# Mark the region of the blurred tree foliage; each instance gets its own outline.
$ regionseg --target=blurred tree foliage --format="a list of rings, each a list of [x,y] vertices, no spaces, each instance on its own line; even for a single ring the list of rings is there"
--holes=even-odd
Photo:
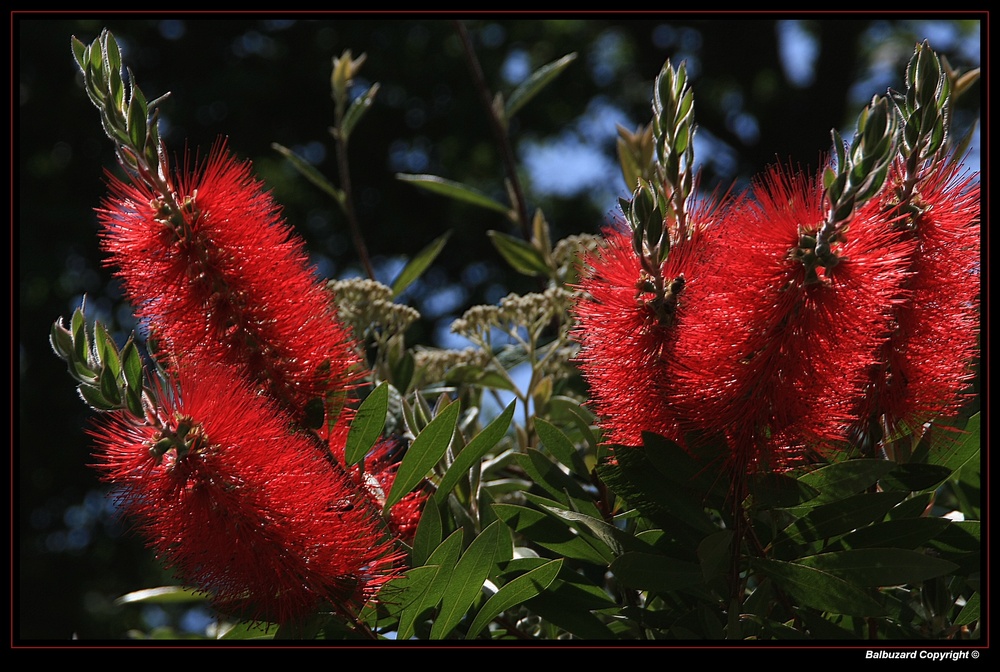
[[[338,179],[332,138],[331,59],[347,49],[368,55],[356,87],[381,84],[373,106],[350,140],[350,167],[360,222],[380,280],[391,283],[403,260],[446,231],[453,233],[434,267],[403,296],[424,315],[406,340],[411,343],[440,344],[452,320],[474,303],[494,303],[509,291],[530,291],[530,279],[507,269],[485,231],[510,227],[503,217],[429,193],[395,178],[396,173],[428,173],[466,182],[505,202],[502,166],[452,20],[432,15],[399,20],[341,15],[210,18],[165,14],[158,18],[90,15],[84,18],[14,15],[16,197],[18,410],[15,446],[15,638],[29,640],[105,639],[179,615],[115,607],[113,599],[127,591],[170,582],[147,553],[109,514],[110,506],[89,467],[88,411],[47,343],[49,327],[56,317],[70,314],[86,293],[89,310],[124,337],[134,326],[108,271],[101,266],[95,211],[105,193],[102,171],[116,169],[112,148],[82,87],[69,45],[72,34],[89,43],[105,26],[115,34],[144,92],[151,98],[172,92],[162,106],[162,133],[179,161],[186,146],[202,155],[223,135],[234,152],[252,160],[294,227],[306,238],[320,274],[330,279],[362,274],[341,210],[270,147],[275,142],[293,149],[333,181]],[[614,161],[616,123],[632,130],[648,119],[650,84],[665,61],[687,60],[697,99],[703,188],[738,186],[770,163],[786,161],[816,168],[830,142],[831,123],[849,127],[860,104],[894,84],[918,41],[925,39],[959,71],[979,66],[981,22],[977,18],[921,20],[877,17],[708,19],[666,13],[639,17],[531,18],[470,16],[466,21],[490,89],[507,94],[528,72],[572,52],[578,56],[568,69],[518,114],[512,133],[531,210],[542,207],[556,237],[598,230],[615,217],[617,198],[628,194]],[[964,133],[979,103],[976,93],[962,97],[953,128]]]

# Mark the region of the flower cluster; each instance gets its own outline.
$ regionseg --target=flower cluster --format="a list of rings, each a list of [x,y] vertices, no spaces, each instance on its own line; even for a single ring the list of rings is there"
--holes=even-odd
[[[693,133],[690,98],[684,86],[684,72],[665,68],[654,105],[655,123],[649,142],[660,142],[658,160],[623,208],[627,225],[607,232],[605,246],[589,255],[576,312],[581,365],[607,444],[641,446],[643,431],[660,434],[690,449],[722,436],[734,475],[779,469],[842,453],[868,453],[905,433],[919,434],[925,423],[956,414],[962,406],[978,347],[979,243],[979,187],[971,175],[966,177],[941,141],[949,88],[926,46],[917,48],[908,83],[923,92],[898,97],[896,111],[878,97],[862,113],[853,145],[837,150],[836,160],[816,177],[790,167],[776,167],[754,181],[747,193],[722,198],[716,207],[688,209],[691,175],[680,168],[671,137]]]

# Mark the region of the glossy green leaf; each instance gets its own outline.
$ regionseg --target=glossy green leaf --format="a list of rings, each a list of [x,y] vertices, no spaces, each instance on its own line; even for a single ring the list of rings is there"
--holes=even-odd
[[[121,358],[122,368],[127,387],[137,393],[141,393],[143,382],[142,362],[140,354],[131,336],[122,349],[121,354]]]
[[[397,503],[417,485],[443,457],[451,441],[455,431],[460,408],[460,402],[454,402],[448,406],[423,429],[410,446],[400,464],[385,505],[386,510]]]
[[[411,562],[414,567],[425,564],[430,555],[441,543],[443,534],[443,527],[439,508],[434,502],[429,502],[423,507],[414,537],[411,552]]]
[[[905,497],[905,493],[893,492],[874,492],[854,496],[835,502],[814,508],[786,529],[775,545],[776,549],[782,547],[785,542],[809,542],[825,539],[847,533],[882,519],[897,504]]]
[[[472,639],[495,618],[505,611],[534,597],[549,587],[558,575],[563,563],[563,559],[555,559],[548,562],[511,580],[500,588],[495,594],[490,597],[479,611],[469,628],[465,639]]]
[[[479,191],[465,185],[438,176],[423,174],[411,174],[397,173],[396,178],[427,190],[460,201],[502,213],[509,216],[510,212],[509,208]]]
[[[657,554],[638,552],[626,552],[610,564],[610,570],[621,584],[637,590],[647,590],[665,592],[685,589],[703,583],[703,575],[701,567],[697,564],[683,561]]]
[[[421,276],[424,272],[434,261],[446,244],[452,232],[449,231],[438,237],[414,256],[405,266],[392,284],[392,292],[394,297],[398,297],[409,285]]]
[[[442,501],[473,465],[477,462],[503,438],[509,428],[516,406],[516,400],[510,402],[503,412],[492,421],[459,452],[438,485],[435,497],[438,501]]]
[[[943,531],[932,540],[927,543],[929,547],[940,553],[945,554],[979,553],[981,549],[981,526],[980,521],[954,521]]]
[[[371,392],[359,406],[350,426],[345,448],[345,460],[347,465],[355,465],[366,456],[381,435],[385,425],[388,408],[388,383],[382,382]]]
[[[953,572],[957,567],[954,563],[911,550],[891,548],[872,548],[824,553],[802,558],[798,561],[799,565],[819,570],[859,586],[892,586],[910,584],[917,584],[925,580]]]
[[[601,513],[594,507],[590,515],[555,505],[555,503],[531,493],[525,493],[526,500],[534,504],[554,517],[569,524],[609,563],[618,555],[623,552],[623,543],[639,548],[632,536],[619,530],[599,517]]]
[[[886,614],[885,607],[876,600],[870,591],[858,587],[844,580],[820,570],[793,563],[761,558],[755,558],[751,563],[753,568],[776,582],[782,591],[788,595],[794,602],[800,605],[834,613],[861,616],[881,616]]]
[[[928,461],[933,464],[938,464],[951,470],[957,472],[968,463],[979,459],[981,442],[980,433],[980,414],[977,413],[970,418],[961,432],[957,441],[945,443],[940,450],[931,451]],[[931,431],[947,432],[938,427]],[[950,432],[946,436],[953,436]]]
[[[391,582],[388,587],[383,589],[381,593],[381,600],[399,610],[400,617],[397,632],[397,639],[406,640],[412,638],[414,622],[426,611],[434,605],[426,606],[428,590],[438,582],[438,578],[442,573],[442,567],[438,565],[426,565],[408,569],[404,576]]]
[[[587,475],[586,467],[572,442],[561,430],[544,418],[535,416],[534,421],[535,430],[547,450],[562,464],[580,475]]]
[[[907,463],[899,465],[888,474],[880,479],[879,483],[882,488],[888,490],[903,490],[909,492],[916,492],[935,488],[951,476],[952,471],[946,467],[940,465]]]
[[[980,605],[981,601],[980,594],[977,592],[970,597],[961,611],[955,619],[952,625],[959,626],[963,626],[970,625],[980,619]]]
[[[532,98],[555,78],[564,71],[567,66],[575,60],[577,53],[570,53],[557,60],[544,65],[533,73],[508,96],[505,107],[505,116],[509,120]]]
[[[755,507],[762,509],[795,507],[811,501],[818,496],[819,492],[816,488],[810,486],[800,480],[785,474],[773,473],[756,473],[749,479],[749,491],[753,499]]]
[[[505,522],[511,529],[523,535],[532,542],[552,551],[561,557],[603,566],[607,564],[606,558],[564,522],[555,519],[547,513],[521,506],[510,504],[494,504],[493,509],[499,519]]]
[[[494,230],[487,231],[487,233],[496,249],[512,268],[518,272],[530,276],[548,276],[551,271],[540,252],[529,243],[517,237]]]
[[[109,399],[103,395],[100,389],[88,384],[82,384],[78,386],[78,391],[85,402],[97,410],[113,410],[118,407],[118,399]]]
[[[379,89],[379,83],[374,83],[369,89],[352,101],[345,114],[340,127],[340,134],[345,142],[348,140],[354,128],[363,116],[366,111],[370,108]]]
[[[579,483],[560,469],[559,466],[538,450],[529,448],[524,452],[516,456],[517,463],[531,479],[537,485],[546,491],[551,497],[569,508],[571,500],[577,500],[576,506],[585,513],[599,517],[600,514],[592,502],[592,497],[585,492]]]
[[[329,195],[341,206],[346,202],[346,197],[343,191],[342,191],[329,182],[318,170],[305,160],[299,157],[289,149],[277,143],[272,143],[271,147],[280,153],[305,177],[316,186]]]
[[[879,459],[855,459],[827,466],[802,476],[800,480],[808,486],[821,492],[816,498],[808,502],[809,507],[837,500],[863,491],[873,485],[882,477],[894,469],[896,465],[890,461]]]
[[[442,599],[440,611],[431,628],[431,639],[444,638],[455,627],[482,592],[485,581],[496,566],[497,556],[502,552],[499,547],[502,543],[510,544],[509,532],[500,521],[496,521],[483,530],[475,537],[458,562],[450,576],[447,589]]]
[[[926,543],[940,534],[952,523],[948,519],[923,517],[889,520],[858,529],[843,537],[842,542],[846,548],[857,549],[877,547],[890,548],[914,549]]]
[[[164,586],[160,587],[135,591],[128,593],[117,598],[114,603],[119,606],[129,604],[168,604],[202,602],[206,602],[208,598],[205,593],[201,593],[193,589],[180,586]]]

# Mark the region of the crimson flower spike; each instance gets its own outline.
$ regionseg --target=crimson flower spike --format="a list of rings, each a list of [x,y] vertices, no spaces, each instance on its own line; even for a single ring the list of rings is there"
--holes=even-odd
[[[113,36],[105,31],[90,47],[74,40],[74,51],[85,78],[88,94],[101,111],[105,127],[130,178],[110,178],[110,194],[99,213],[103,247],[139,317],[147,322],[154,340],[176,356],[205,358],[234,365],[293,414],[298,423],[319,428],[326,409],[328,426],[343,434],[346,423],[336,423],[344,391],[354,383],[358,358],[348,330],[337,320],[331,298],[312,272],[303,243],[280,218],[279,207],[252,176],[250,165],[229,155],[223,142],[218,143],[202,165],[194,166],[189,155],[175,174],[170,167],[154,121],[147,122],[148,107],[139,88],[121,81],[119,52]]]
[[[294,624],[325,606],[346,617],[355,617],[359,608],[386,582],[398,575],[400,558],[368,492],[358,487],[343,470],[331,468],[326,451],[303,434],[287,432],[289,418],[272,400],[259,394],[229,368],[208,362],[186,360],[181,363],[170,386],[154,386],[144,419],[122,409],[101,415],[91,433],[96,439],[96,467],[115,490],[121,516],[128,518],[156,554],[185,583],[208,595],[221,612],[257,621]]]
[[[890,92],[901,127],[897,156],[880,201],[884,214],[883,223],[913,248],[907,259],[909,271],[905,286],[907,299],[893,309],[894,329],[881,348],[877,362],[871,368],[867,392],[858,408],[850,432],[852,440],[865,452],[893,446],[904,451],[898,459],[906,459],[905,443],[895,440],[909,435],[918,440],[926,423],[955,416],[969,399],[967,392],[979,346],[980,222],[980,190],[977,176],[964,173],[950,144],[950,109],[954,99],[978,74],[973,72],[959,77],[943,66],[927,42],[917,45],[907,68],[905,93]]]

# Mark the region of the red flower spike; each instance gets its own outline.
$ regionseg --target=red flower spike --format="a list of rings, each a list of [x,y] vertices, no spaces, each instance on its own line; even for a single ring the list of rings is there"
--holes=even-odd
[[[678,349],[686,353],[684,366],[678,370],[684,394],[673,399],[675,405],[697,428],[727,432],[736,472],[764,469],[780,470],[842,447],[853,408],[861,396],[877,350],[889,333],[891,308],[902,300],[900,290],[909,246],[881,224],[877,203],[857,213],[834,250],[839,262],[823,268],[811,264],[809,244],[824,218],[820,181],[776,168],[755,184],[745,207],[731,208],[711,233],[725,247],[726,265],[705,298],[707,304],[679,335]]]
[[[974,374],[973,364],[979,349],[980,237],[980,188],[972,176],[960,176],[958,165],[941,163],[918,185],[914,211],[907,217],[887,218],[883,225],[901,231],[903,239],[914,246],[907,260],[911,274],[907,280],[908,299],[894,308],[894,330],[879,352],[878,362],[871,370],[869,390],[857,412],[859,419],[853,433],[867,443],[876,443],[887,430],[889,438],[900,433],[919,432],[923,424],[939,417],[953,417],[968,400],[967,387]],[[895,214],[894,189],[890,186],[882,203],[889,215]]]
[[[354,483],[317,443],[287,431],[289,418],[273,403],[219,365],[181,365],[176,389],[161,394],[157,422],[145,424],[124,413],[104,415],[91,433],[97,438],[96,465],[106,481],[117,487],[121,514],[132,519],[150,546],[183,581],[209,594],[219,610],[255,620],[283,623],[299,619],[328,604],[348,616],[396,574],[399,557],[368,494]]]
[[[580,284],[584,296],[574,307],[576,322],[574,336],[582,346],[577,363],[590,387],[592,409],[599,418],[604,440],[608,443],[635,446],[642,445],[642,432],[656,433],[683,444],[682,421],[671,402],[671,396],[680,394],[676,372],[688,355],[678,344],[679,336],[703,305],[711,277],[719,272],[717,258],[701,227],[715,203],[706,203],[691,217],[698,225],[692,228],[691,236],[674,243],[661,270],[667,288],[666,301],[658,302],[648,284],[639,259],[633,250],[630,231],[607,230],[605,244],[585,261],[592,268]]]
[[[252,176],[250,163],[238,163],[220,142],[198,172],[185,165],[174,181],[177,194],[163,195],[148,183],[131,184],[111,177],[110,194],[99,213],[102,245],[140,319],[145,319],[164,350],[184,359],[205,358],[235,366],[303,422],[308,403],[353,384],[358,356],[350,342],[349,332],[337,319],[328,294],[312,273],[303,243],[280,218],[279,207]],[[181,213],[170,212],[170,201],[179,204]]]

